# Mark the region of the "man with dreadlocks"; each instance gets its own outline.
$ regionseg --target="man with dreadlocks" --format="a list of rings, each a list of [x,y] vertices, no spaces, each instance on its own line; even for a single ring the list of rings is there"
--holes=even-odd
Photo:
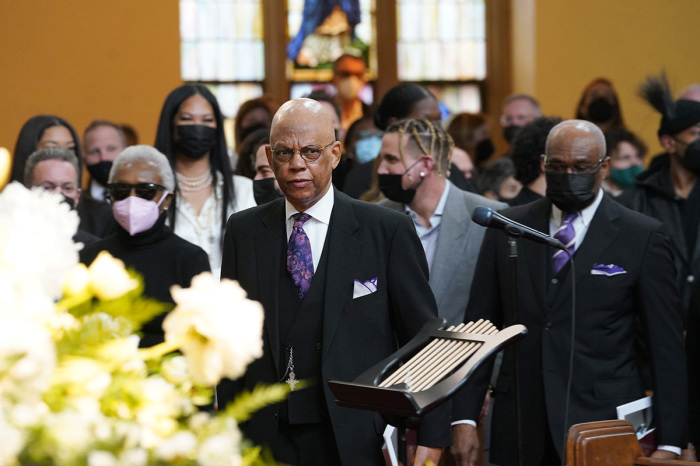
[[[381,204],[409,214],[413,221],[426,254],[430,271],[429,283],[437,301],[439,315],[447,320],[450,325],[457,325],[463,322],[465,310],[469,299],[469,292],[485,228],[470,221],[475,207],[484,206],[497,210],[506,207],[506,204],[458,189],[447,178],[453,144],[451,137],[438,125],[428,120],[403,120],[388,127],[383,137],[378,170],[379,187],[387,198]],[[469,403],[469,409],[465,412],[458,400],[453,400],[453,446],[451,450],[459,464],[472,464],[476,459],[479,444],[475,428],[481,402]]]
[[[700,354],[700,310],[696,299],[691,299],[700,277],[700,185],[698,181],[700,175],[700,102],[682,98],[674,101],[666,76],[662,73],[659,77],[649,78],[640,88],[640,96],[656,109],[662,116],[658,132],[659,141],[666,152],[656,157],[648,169],[637,177],[635,186],[617,199],[626,206],[660,220],[671,237],[677,278],[681,293],[681,307],[686,320],[686,350],[688,357],[688,371],[690,403],[689,420],[690,424],[689,433],[690,446],[700,442],[700,400],[697,395],[700,391],[700,372],[698,368]]]

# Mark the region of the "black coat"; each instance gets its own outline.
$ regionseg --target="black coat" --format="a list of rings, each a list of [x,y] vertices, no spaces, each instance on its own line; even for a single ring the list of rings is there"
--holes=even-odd
[[[409,217],[382,207],[354,200],[335,189],[335,199],[326,240],[328,251],[322,325],[321,370],[325,401],[342,462],[349,465],[374,464],[385,424],[378,415],[370,412],[338,407],[327,384],[329,380],[351,381],[364,371],[391,354],[437,315],[437,306],[428,282],[428,268],[423,249]],[[222,277],[238,280],[250,298],[261,302],[265,310],[264,356],[250,365],[241,382],[245,388],[251,389],[258,383],[277,383],[287,361],[279,361],[278,301],[279,271],[286,254],[280,245],[285,243],[285,199],[280,199],[232,215],[228,220],[224,242]],[[451,441],[449,416],[438,417],[449,412],[449,402],[432,421],[431,428],[420,429],[418,443],[427,446],[447,446]],[[252,437],[273,443],[277,430],[279,408],[275,406],[260,411],[249,423],[248,430]],[[377,277],[377,292],[353,300],[354,279],[367,280]],[[219,400],[231,399],[233,393],[220,393]]]
[[[572,424],[616,418],[616,406],[644,397],[645,392],[634,350],[635,320],[641,321],[645,340],[652,353],[650,364],[654,385],[654,416],[659,444],[684,447],[687,404],[685,361],[682,340],[682,322],[670,243],[659,222],[620,206],[606,195],[598,207],[583,241],[574,256],[576,284],[576,340],[571,401],[567,428]],[[523,423],[524,464],[536,464],[549,434],[560,451],[564,434],[564,410],[570,353],[572,281],[570,263],[554,278],[551,263],[552,250],[540,243],[518,240],[517,278],[519,322],[527,327],[529,335],[519,344],[521,408]],[[466,319],[489,318],[500,325],[510,317],[503,314],[511,295],[507,238],[502,231],[490,229],[486,235],[481,250]],[[491,462],[504,465],[516,464],[517,454],[514,379],[516,375],[513,358],[506,354],[495,388],[491,444]],[[540,231],[549,231],[551,202],[545,197],[537,202],[501,211],[506,217]],[[610,276],[591,273],[596,264],[615,264],[626,272]]]
[[[144,296],[152,298],[164,303],[175,304],[169,292],[172,285],[178,285],[184,288],[189,287],[193,277],[210,269],[208,258],[203,249],[177,236],[165,223],[166,216],[164,212],[151,229],[132,236],[119,225],[116,233],[106,238],[86,246],[80,253],[80,261],[89,266],[101,251],[107,251],[114,257],[123,261],[127,268],[132,268],[142,275],[144,282]],[[141,342],[141,346],[151,346],[163,341],[162,322],[166,314],[162,314],[149,322],[143,327],[144,337]]]

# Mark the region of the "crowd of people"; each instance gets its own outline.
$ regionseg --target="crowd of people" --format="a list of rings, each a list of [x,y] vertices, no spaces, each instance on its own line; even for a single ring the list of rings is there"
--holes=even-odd
[[[658,457],[694,459],[694,444],[700,441],[700,287],[695,282],[700,273],[700,86],[690,86],[675,99],[664,74],[640,84],[640,96],[660,113],[658,137],[664,152],[647,161],[647,145],[625,125],[619,98],[611,81],[599,77],[584,88],[572,121],[544,113],[535,97],[517,93],[505,99],[499,123],[509,150],[497,155],[490,135],[496,126],[484,113],[457,113],[445,120],[435,95],[416,83],[399,83],[371,106],[358,98],[367,76],[363,59],[344,54],[334,63],[332,85],[284,104],[266,96],[243,103],[235,120],[234,151],[227,149],[223,116],[215,95],[202,84],[185,84],[173,90],[164,101],[153,146],[136,144],[134,130],[99,118],[86,127],[81,140],[71,123],[54,115],[36,115],[22,126],[15,148],[11,179],[61,194],[81,219],[74,241],[84,244],[79,259],[88,264],[104,249],[144,276],[145,294],[171,306],[170,285],[186,286],[200,272],[238,280],[249,296],[265,306],[265,353],[239,381],[224,381],[217,389],[219,408],[241,391],[263,383],[288,382],[293,390],[284,402],[263,408],[243,428],[252,441],[268,446],[276,460],[291,464],[383,464],[381,447],[384,422],[376,414],[337,407],[326,381],[334,379],[350,381],[416,335],[423,324],[440,315],[451,325],[484,318],[500,326],[522,323],[529,329],[524,342],[505,351],[497,366],[482,369],[471,384],[425,418],[417,432],[416,464],[448,455],[455,464],[474,464],[481,447],[477,433],[483,407],[491,407],[489,460],[495,464],[559,464],[564,455],[563,434],[572,424],[616,418],[615,407],[652,393]],[[506,233],[471,222],[476,207],[485,207],[562,241],[561,251],[518,238],[517,282],[513,283]],[[162,341],[162,314],[143,327],[142,347]],[[296,379],[307,379],[305,388],[294,390]]]

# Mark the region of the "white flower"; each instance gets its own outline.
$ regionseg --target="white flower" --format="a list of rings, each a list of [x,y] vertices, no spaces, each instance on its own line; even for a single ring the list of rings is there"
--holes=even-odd
[[[257,302],[246,299],[245,291],[234,281],[224,279],[220,282],[210,273],[202,273],[192,279],[192,286],[186,290],[174,285],[171,289],[171,294],[177,305],[175,309],[168,314],[163,324],[166,341],[177,342],[184,340],[181,349],[187,359],[190,372],[195,382],[207,385],[215,385],[221,378],[226,377],[234,379],[240,377],[249,363],[262,355],[262,328],[264,315],[262,306]]]
[[[79,223],[78,215],[65,204],[62,196],[39,189],[30,191],[17,182],[12,182],[0,194],[0,294],[3,300],[0,313],[16,315],[35,315],[53,311],[54,307],[52,303],[60,297],[65,273],[78,262],[78,246],[72,240]]]
[[[164,361],[161,366],[161,372],[164,378],[169,382],[176,385],[181,385],[186,381],[188,377],[187,362],[185,357],[181,356],[176,356]]]
[[[13,400],[24,401],[38,401],[42,392],[49,387],[56,363],[55,347],[49,331],[44,327],[29,320],[0,316],[0,402],[3,397]]]
[[[134,448],[121,453],[119,459],[119,464],[125,466],[146,466],[148,459],[148,455],[147,451],[142,448]]]
[[[116,466],[119,464],[117,460],[113,454],[107,451],[96,450],[89,453],[87,460],[88,466]]]
[[[107,251],[102,251],[98,255],[88,269],[90,273],[90,287],[95,295],[101,300],[109,300],[117,298],[134,289],[138,286],[138,281],[130,276],[126,270],[123,261],[114,258]]]
[[[0,464],[3,465],[17,464],[16,461],[17,456],[24,446],[25,440],[23,432],[12,425],[4,419],[2,410],[0,410],[0,440]]]
[[[240,453],[240,447],[241,435],[236,426],[226,432],[212,436],[204,440],[200,446],[197,455],[197,460],[200,465],[205,466],[237,466],[241,464],[242,460]]]
[[[179,431],[169,438],[160,443],[160,444],[156,449],[156,456],[160,459],[166,461],[173,461],[184,458],[194,457],[195,449],[197,445],[197,441],[195,435],[189,431]]]

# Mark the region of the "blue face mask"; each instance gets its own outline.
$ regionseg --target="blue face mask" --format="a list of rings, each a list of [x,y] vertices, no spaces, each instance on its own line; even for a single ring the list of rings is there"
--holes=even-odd
[[[357,141],[355,147],[355,155],[359,163],[362,164],[374,160],[378,155],[380,151],[382,143],[382,138],[379,136],[371,136]]]

